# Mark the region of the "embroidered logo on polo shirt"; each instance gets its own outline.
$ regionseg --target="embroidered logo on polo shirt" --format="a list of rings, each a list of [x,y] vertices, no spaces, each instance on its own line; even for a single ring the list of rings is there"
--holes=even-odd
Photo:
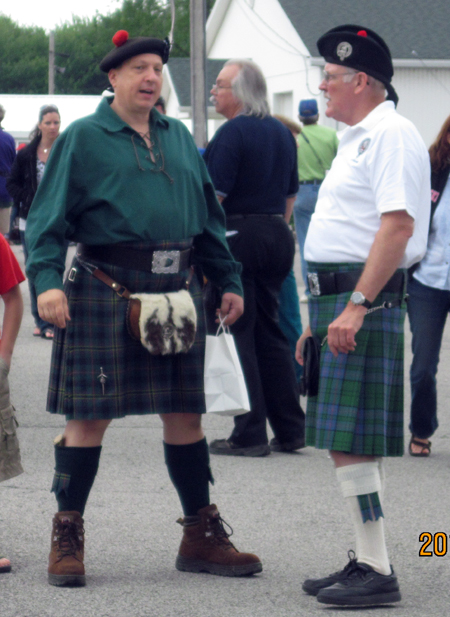
[[[368,148],[370,144],[371,140],[370,138],[367,138],[363,140],[358,147],[358,157],[364,153]]]
[[[336,49],[336,53],[340,60],[342,61],[347,58],[352,54],[353,49],[351,44],[347,42],[340,42]]]

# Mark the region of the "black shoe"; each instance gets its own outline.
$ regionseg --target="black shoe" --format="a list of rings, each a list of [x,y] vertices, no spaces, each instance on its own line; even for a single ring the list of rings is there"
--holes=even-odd
[[[320,579],[309,579],[305,580],[302,586],[303,591],[310,595],[317,596],[320,590],[331,586],[347,578],[348,575],[356,568],[357,564],[355,554],[353,550],[348,551],[349,562],[342,570]]]
[[[345,579],[343,579],[329,587],[320,590],[317,596],[317,600],[322,603],[343,606],[373,606],[385,604],[392,604],[401,600],[398,581],[392,568],[390,575],[383,575],[377,572],[370,566],[364,563],[359,562],[347,575]]]
[[[301,437],[288,442],[281,442],[276,438],[272,438],[269,445],[271,450],[277,452],[292,452],[300,449],[305,447],[305,438]]]
[[[262,444],[254,446],[244,447],[235,444],[227,439],[219,439],[217,440],[213,440],[209,445],[209,450],[211,454],[216,454],[234,456],[259,457],[268,456],[271,452],[269,444]]]

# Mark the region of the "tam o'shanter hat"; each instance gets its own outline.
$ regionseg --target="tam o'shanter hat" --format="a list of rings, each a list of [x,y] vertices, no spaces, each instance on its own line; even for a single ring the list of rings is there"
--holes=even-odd
[[[384,84],[388,93],[387,100],[391,100],[397,105],[398,96],[390,82],[394,73],[390,50],[385,42],[380,36],[370,29],[355,25],[344,25],[331,29],[318,39],[317,46],[320,53],[327,62],[352,68],[370,75]]]
[[[102,71],[107,73],[110,70],[119,66],[128,59],[140,54],[151,53],[159,55],[161,57],[163,64],[168,62],[170,50],[170,44],[168,39],[163,40],[154,38],[145,37],[129,38],[128,32],[124,30],[119,30],[112,38],[115,48],[104,57],[99,66]]]

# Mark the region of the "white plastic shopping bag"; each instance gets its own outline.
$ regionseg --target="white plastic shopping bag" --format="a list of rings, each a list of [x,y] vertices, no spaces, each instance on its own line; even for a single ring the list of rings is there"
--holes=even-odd
[[[229,332],[228,328],[221,323],[215,336],[207,335],[206,340],[204,382],[206,405],[206,412],[227,416],[241,415],[250,411],[250,405],[244,377],[233,337]]]

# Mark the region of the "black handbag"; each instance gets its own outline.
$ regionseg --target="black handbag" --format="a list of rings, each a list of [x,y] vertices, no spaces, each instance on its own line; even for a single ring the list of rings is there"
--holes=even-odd
[[[300,383],[300,394],[303,396],[315,396],[318,394],[319,386],[320,362],[320,353],[322,342],[319,336],[315,335],[305,338],[302,349],[303,365],[303,374]]]

